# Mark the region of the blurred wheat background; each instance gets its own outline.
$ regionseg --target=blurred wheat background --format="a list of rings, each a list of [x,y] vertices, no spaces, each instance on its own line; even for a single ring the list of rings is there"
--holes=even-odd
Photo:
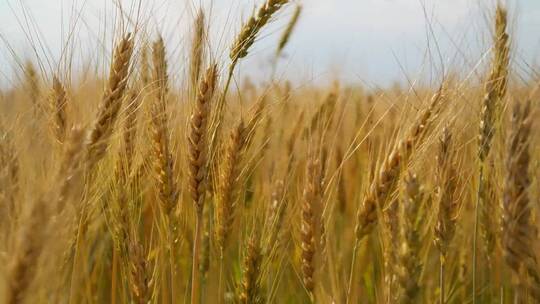
[[[326,41],[321,16],[347,10],[347,2],[263,0],[252,3],[197,3],[180,10],[141,1],[109,1],[103,7],[91,1],[60,4],[49,22],[58,25],[57,34],[48,35],[50,26],[39,22],[40,6],[21,1],[4,1],[0,13],[10,23],[1,27],[0,150],[0,300],[10,303],[540,303],[538,220],[540,215],[540,147],[537,121],[540,84],[537,63],[539,33],[537,4],[492,2],[472,6],[465,1],[444,2],[435,10],[430,1],[350,4],[351,11],[364,6],[384,15],[380,24],[371,15],[357,22],[334,19],[342,27],[335,36],[348,38],[338,43]],[[411,33],[398,38],[413,44],[424,36],[410,67],[403,65],[398,52],[380,52],[387,45],[376,39],[359,53],[368,64],[347,64],[340,47],[358,46],[354,40],[381,35],[391,40],[404,31]],[[409,30],[400,28],[398,9],[403,9],[404,22],[414,20]],[[454,13],[462,23],[446,31]],[[406,14],[416,6],[420,21]],[[397,67],[381,62],[384,53]],[[364,28],[371,36],[358,34]]]

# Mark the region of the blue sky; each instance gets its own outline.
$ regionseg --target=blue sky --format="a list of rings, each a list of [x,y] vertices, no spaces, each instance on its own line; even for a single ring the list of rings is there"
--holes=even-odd
[[[485,55],[489,46],[491,17],[495,0],[306,0],[292,3],[302,3],[304,8],[302,16],[282,59],[277,74],[308,82],[326,81],[338,75],[341,80],[360,82],[370,87],[387,86],[394,82],[435,81],[443,72],[458,70],[466,77],[480,77],[489,57]],[[43,69],[49,72],[60,62],[63,47],[71,29],[75,28],[71,45],[67,52],[75,63],[88,54],[99,64],[99,52],[108,53],[116,10],[112,0],[0,0],[1,40],[0,45],[0,82],[6,82],[14,68],[13,57],[39,59]],[[197,7],[203,6],[212,18],[211,26],[213,57],[226,61],[229,42],[241,24],[261,2],[252,0],[143,0],[141,18],[151,33],[161,32],[168,42],[172,70],[181,72],[185,65],[185,52],[189,35],[189,25]],[[540,0],[515,0],[506,2],[509,8],[514,49],[514,70],[519,79],[531,76],[533,66],[540,64]],[[277,18],[262,34],[250,55],[240,67],[240,74],[263,80],[269,73],[269,62],[278,38],[293,10],[291,6],[282,11]],[[122,0],[121,4],[128,10],[134,7],[135,0]]]

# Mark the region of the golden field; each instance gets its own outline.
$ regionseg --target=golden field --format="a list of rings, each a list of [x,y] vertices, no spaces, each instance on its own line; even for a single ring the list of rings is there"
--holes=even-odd
[[[291,11],[289,24],[281,30],[273,65],[277,66],[303,10],[287,0],[266,0],[244,21],[230,45],[226,60],[214,60],[207,28],[213,24],[202,9],[193,20],[187,58],[180,70],[171,68],[172,58],[161,35],[146,33],[144,26],[120,22],[104,76],[90,68],[79,74],[61,66],[50,71],[31,59],[20,63],[19,80],[0,92],[0,297],[4,303],[506,303],[540,303],[539,239],[540,189],[538,118],[538,80],[513,81],[512,42],[506,9],[501,4],[492,10],[489,58],[481,83],[454,75],[442,75],[438,86],[370,90],[358,85],[339,83],[299,85],[286,81],[287,75],[255,83],[236,78],[237,66],[248,56],[267,26],[285,10]],[[182,72],[186,80],[181,86],[169,80]]]

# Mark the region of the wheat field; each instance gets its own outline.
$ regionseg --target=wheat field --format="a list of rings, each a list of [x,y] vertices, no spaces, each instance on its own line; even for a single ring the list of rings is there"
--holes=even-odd
[[[376,90],[337,81],[326,84],[298,84],[287,81],[287,74],[255,84],[236,78],[237,68],[263,36],[265,28],[286,10],[290,19],[280,32],[273,65],[279,65],[303,10],[299,3],[286,0],[262,0],[251,16],[238,20],[239,30],[228,44],[227,57],[218,61],[209,51],[213,42],[206,33],[213,21],[200,9],[191,22],[188,53],[180,71],[160,32],[151,31],[122,14],[107,64],[108,73],[70,71],[66,66],[44,71],[35,59],[20,63],[19,80],[0,90],[0,296],[2,303],[346,303],[540,303],[540,244],[538,240],[540,201],[540,145],[536,120],[540,97],[538,80],[514,81],[512,61],[514,45],[504,4],[492,8],[490,46],[481,83],[454,75],[442,75],[439,85]],[[182,72],[187,80],[181,86],[170,80]]]

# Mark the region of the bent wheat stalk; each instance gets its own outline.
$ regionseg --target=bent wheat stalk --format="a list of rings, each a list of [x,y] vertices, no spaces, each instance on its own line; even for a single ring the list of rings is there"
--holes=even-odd
[[[402,169],[408,161],[414,149],[421,143],[425,136],[429,125],[433,118],[439,110],[439,105],[444,98],[444,93],[442,85],[431,100],[427,108],[423,111],[410,130],[406,138],[399,141],[384,160],[379,173],[371,183],[360,207],[357,212],[355,232],[356,236],[353,252],[347,292],[347,302],[349,301],[354,275],[356,256],[360,241],[366,237],[372,230],[378,220],[377,211],[378,206],[384,210],[384,204],[395,189],[396,182],[399,178]]]

